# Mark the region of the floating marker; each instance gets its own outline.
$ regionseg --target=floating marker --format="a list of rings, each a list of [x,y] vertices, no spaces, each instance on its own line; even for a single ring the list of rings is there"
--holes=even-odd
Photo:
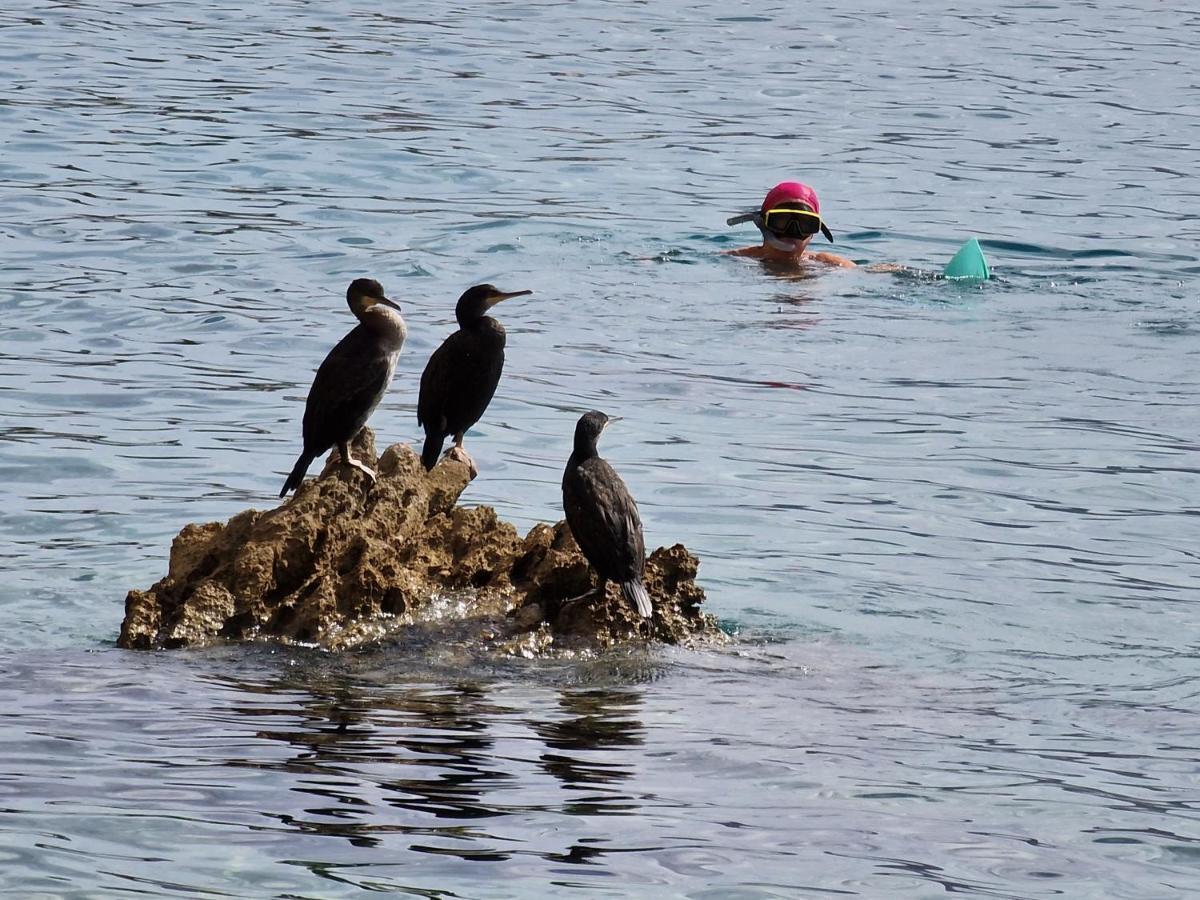
[[[990,277],[990,270],[986,259],[976,238],[971,238],[965,242],[945,267],[943,271],[944,277],[948,279],[970,279],[985,280]]]

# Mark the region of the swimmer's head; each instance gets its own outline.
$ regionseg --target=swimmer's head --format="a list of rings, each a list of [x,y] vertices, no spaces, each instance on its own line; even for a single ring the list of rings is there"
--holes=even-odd
[[[816,193],[810,186],[797,182],[783,182],[771,188],[757,211],[728,219],[728,225],[752,220],[760,230],[767,245],[784,252],[794,252],[802,247],[804,243],[819,231],[832,243],[833,237],[820,215],[820,204]]]
[[[765,214],[768,210],[778,207],[801,205],[813,212],[820,214],[820,204],[815,190],[806,184],[795,182],[782,182],[771,189],[764,198],[761,207],[761,212]]]
[[[806,184],[796,182],[783,182],[772,188],[765,197],[760,209],[761,228],[765,234],[769,234],[779,239],[797,242],[820,231],[832,243],[832,235],[820,216],[820,204],[816,191]]]

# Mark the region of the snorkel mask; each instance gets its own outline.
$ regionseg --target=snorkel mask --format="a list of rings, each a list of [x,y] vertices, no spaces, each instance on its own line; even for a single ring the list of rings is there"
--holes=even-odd
[[[752,222],[758,227],[766,243],[776,249],[786,252],[793,252],[803,239],[820,232],[832,243],[833,236],[819,214],[808,209],[784,207],[776,207],[764,211],[758,210],[728,218],[726,224],[731,225]]]
[[[760,209],[726,219],[729,226],[751,221],[758,227],[767,245],[784,252],[794,252],[802,241],[820,231],[829,242],[833,243],[833,236],[821,218],[816,193],[809,186],[796,182],[784,182],[774,187],[767,195]]]

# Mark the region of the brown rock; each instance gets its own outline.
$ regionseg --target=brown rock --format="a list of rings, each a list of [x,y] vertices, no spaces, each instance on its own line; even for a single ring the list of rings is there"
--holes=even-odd
[[[291,499],[271,511],[246,510],[223,524],[187,525],[172,542],[168,575],[147,591],[129,591],[119,646],[140,649],[189,646],[221,639],[267,639],[314,644],[335,649],[362,645],[406,629],[433,628],[466,644],[525,656],[649,640],[673,643],[723,640],[713,618],[699,610],[705,595],[695,582],[698,561],[681,545],[656,550],[647,560],[646,585],[656,608],[653,621],[643,621],[610,584],[606,592],[564,607],[562,601],[586,593],[593,578],[565,523],[536,525],[524,538],[489,507],[463,508],[456,503],[471,478],[464,463],[445,459],[427,474],[411,447],[394,444],[376,461],[371,429],[364,429],[355,442],[355,458],[370,462],[379,474],[373,487],[358,470],[328,463],[319,478],[306,480]]]

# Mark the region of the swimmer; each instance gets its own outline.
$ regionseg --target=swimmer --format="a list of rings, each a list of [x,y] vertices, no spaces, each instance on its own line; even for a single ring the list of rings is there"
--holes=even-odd
[[[820,215],[820,204],[816,193],[810,186],[797,182],[782,182],[769,191],[758,210],[727,219],[729,226],[752,221],[763,235],[763,244],[727,251],[728,255],[753,258],[767,262],[803,264],[814,263],[843,268],[855,268],[857,264],[844,256],[822,251],[811,251],[807,248],[818,231],[832,244],[833,236]]]

